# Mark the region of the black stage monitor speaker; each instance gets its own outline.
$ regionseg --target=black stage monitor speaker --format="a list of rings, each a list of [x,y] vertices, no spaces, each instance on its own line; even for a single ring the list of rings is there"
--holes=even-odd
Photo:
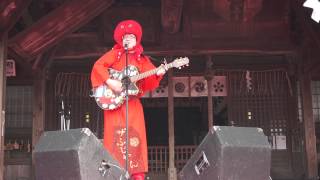
[[[270,176],[271,147],[261,128],[234,127],[220,126],[214,126],[209,132],[188,161],[179,174],[179,179],[184,180],[269,180]]]
[[[113,159],[105,149],[97,137],[87,128],[83,128],[81,129],[74,129],[63,131],[50,131],[46,132],[40,137],[39,141],[35,147],[34,153],[35,163],[35,174],[37,180],[123,180],[127,177],[124,169],[120,166],[118,162]]]

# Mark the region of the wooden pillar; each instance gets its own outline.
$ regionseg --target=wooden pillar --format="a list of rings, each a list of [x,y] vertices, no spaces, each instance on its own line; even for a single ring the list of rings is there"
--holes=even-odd
[[[206,77],[208,88],[208,130],[210,130],[212,128],[213,124],[213,119],[214,121],[213,114],[213,105],[212,88],[212,82],[213,76],[211,72],[212,72],[211,68],[212,64],[212,56],[208,54],[207,59],[206,67],[207,71]]]
[[[211,77],[207,79],[208,87],[208,129],[209,131],[212,127],[214,123],[213,122],[213,107],[214,109],[213,104],[212,89],[212,77]]]
[[[302,107],[304,131],[305,150],[306,162],[306,168],[307,177],[310,179],[314,179],[318,176],[317,157],[316,144],[315,127],[315,123],[313,118],[312,103],[311,81],[310,75],[309,73],[305,73],[300,79],[301,90],[302,96]]]
[[[44,130],[45,112],[45,89],[46,75],[44,70],[37,70],[34,75],[33,94],[33,101],[34,99],[33,106],[33,119],[32,138],[32,150],[33,150]],[[33,176],[34,178],[34,168],[35,166],[34,157],[32,157]]]
[[[289,154],[290,152],[289,160],[291,168],[291,169],[295,170],[294,157],[295,159],[295,153],[293,150],[293,141],[294,135],[293,130],[296,126],[298,114],[297,108],[298,109],[298,94],[296,86],[297,87],[298,87],[297,82],[297,78],[296,74],[298,74],[296,67],[293,63],[289,63],[288,70],[288,79],[287,79],[289,84],[288,91],[289,92],[288,97],[288,104],[289,112],[288,116],[289,118],[287,124],[287,137],[286,141],[288,149]],[[294,61],[295,56],[291,56],[287,55],[286,57],[288,60],[290,62]]]
[[[173,71],[172,69],[168,71],[168,125],[169,131],[168,129],[169,137],[169,161],[168,176],[168,180],[177,180],[177,174],[175,166],[175,160],[174,151],[175,146],[174,135],[174,106],[173,87],[173,80],[172,82],[173,75]]]
[[[6,33],[1,37],[0,38],[0,85],[0,107],[1,111],[0,116],[0,132],[1,136],[0,141],[0,180],[3,180],[4,178],[4,143],[5,123],[5,110],[6,84],[6,61],[7,57],[6,53],[7,49],[7,35]]]

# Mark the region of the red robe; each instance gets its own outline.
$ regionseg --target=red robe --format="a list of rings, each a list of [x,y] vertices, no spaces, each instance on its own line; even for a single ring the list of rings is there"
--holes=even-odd
[[[142,105],[138,97],[130,97],[129,102],[128,114],[129,140],[129,153],[128,170],[130,174],[144,172],[148,172],[147,146],[145,125],[143,109]],[[126,135],[125,131],[126,123],[125,117],[126,113],[126,108],[125,103],[115,110],[104,110],[104,146],[125,169],[126,160]],[[95,87],[102,85],[109,77],[107,69],[111,68],[122,71],[125,66],[125,54],[121,55],[120,59],[116,58],[117,56],[115,50],[111,50],[104,54],[101,58],[97,60],[93,67],[91,74],[91,78],[92,86]],[[138,61],[135,55],[129,53],[128,58],[128,64],[136,66],[139,70],[140,73],[150,70],[155,68],[155,67],[146,56],[141,56]],[[144,92],[157,88],[162,77],[154,75],[147,78],[140,80],[137,84],[140,90],[140,95],[144,95]]]

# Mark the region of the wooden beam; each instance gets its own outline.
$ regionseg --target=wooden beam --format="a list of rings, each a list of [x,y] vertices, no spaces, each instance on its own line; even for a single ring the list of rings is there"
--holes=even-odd
[[[161,14],[162,26],[165,32],[170,33],[176,33],[178,32],[180,28],[181,20],[183,5],[183,0],[162,0],[161,3]]]
[[[314,74],[318,74],[320,67],[320,63],[319,59],[320,53],[319,54],[320,45],[319,43],[319,47],[317,44],[317,48],[312,51],[313,50],[306,50],[303,48],[310,48],[308,47],[301,48],[303,52],[304,50],[305,52],[305,53],[309,54],[309,60],[307,61],[303,61],[303,72]]]
[[[312,62],[307,64],[303,63],[304,64],[303,68],[302,77],[300,77],[300,85],[302,96],[302,107],[304,135],[305,147],[305,151],[306,171],[307,179],[317,179],[318,175],[317,148],[316,150],[316,146],[315,123],[313,117],[312,97],[311,82],[311,73],[319,67],[319,63],[317,62]],[[293,1],[293,5],[294,9],[298,14],[298,18],[299,18],[305,31],[315,43],[318,49],[320,48],[320,40],[309,23],[305,20],[306,15],[302,11],[301,7],[303,2],[301,1]]]
[[[306,34],[310,36],[310,40],[311,38],[313,43],[314,42],[318,50],[319,48],[320,50],[320,39],[316,32],[314,30],[310,23],[307,21],[309,20],[310,22],[311,21],[309,17],[308,18],[308,20],[306,19],[307,15],[301,10],[303,10],[302,6],[303,2],[301,0],[299,1],[293,1],[293,6],[298,15],[298,19],[299,19],[302,25],[301,27],[304,29],[305,33]],[[318,70],[320,66],[320,62],[319,61],[310,59],[311,61],[307,64],[304,65],[304,69],[303,71],[308,73],[311,72]],[[319,51],[317,51],[317,53],[320,57]],[[307,48],[306,46],[305,48]]]
[[[55,45],[64,38],[64,36],[74,31],[94,18],[110,6],[113,2],[113,0],[71,0],[66,2],[62,5],[34,24],[29,28],[19,34],[9,41],[9,48],[17,54],[24,58],[24,59],[29,60],[45,51],[47,49]]]
[[[43,54],[39,55],[33,64],[32,68],[34,75],[34,80],[33,84],[34,88],[33,94],[34,98],[33,111],[33,117],[32,142],[32,149],[35,149],[34,148],[45,129],[45,116],[47,108],[46,105],[46,95],[47,89],[46,91],[47,83],[47,71],[50,66],[51,59],[53,54],[55,50],[55,47]],[[34,175],[35,171],[34,172],[35,162],[33,156],[32,159],[32,170],[33,168],[32,175],[34,179]],[[40,61],[47,62],[40,65]]]
[[[293,138],[295,137],[293,133],[294,128],[295,130],[296,124],[298,122],[296,122],[298,115],[299,117],[298,113],[297,108],[298,110],[298,99],[297,97],[301,95],[299,94],[298,93],[297,88],[293,88],[296,87],[298,87],[297,82],[297,77],[289,74],[288,82],[289,81],[291,82],[289,82],[292,86],[292,95],[288,96],[288,104],[289,112],[291,112],[287,115],[289,116],[289,120],[287,123],[287,145],[289,152],[292,152],[288,157],[288,159],[292,168],[295,167],[295,161],[293,161],[295,158],[295,153],[293,153],[293,141],[294,142]]]
[[[175,146],[174,125],[174,99],[173,92],[174,90],[172,78],[173,78],[173,71],[172,69],[168,71],[168,80],[169,78],[168,85],[168,123],[169,141],[168,139],[169,145],[169,159],[168,176],[168,180],[177,180],[177,171],[175,167],[175,161],[174,150]]]
[[[305,73],[307,74],[302,75],[300,81],[302,97],[302,105],[303,121],[305,148],[306,162],[307,170],[306,175],[307,173],[307,178],[312,179],[316,179],[318,176],[318,170],[317,157],[316,144],[315,127],[315,123],[313,117],[312,104],[311,79],[309,73]]]
[[[43,57],[43,54],[41,54],[39,55],[38,56],[35,60],[32,66],[32,70],[35,71],[36,70],[40,70],[38,69],[39,65],[40,62]]]
[[[171,56],[185,56],[198,54],[198,55],[202,54],[204,55],[208,54],[219,55],[286,55],[286,54],[290,55],[296,53],[292,50],[272,50],[264,49],[266,50],[258,49],[238,49],[236,48],[231,50],[229,49],[176,49],[154,48],[148,48],[146,49],[145,49],[144,53],[148,55]],[[62,53],[60,52],[54,55],[53,59],[66,59],[64,60],[91,58],[95,58],[99,57],[106,52],[106,50],[110,49],[112,47],[100,47],[93,51],[87,52],[83,52],[79,51],[75,52],[66,52]]]
[[[1,13],[0,14],[0,37],[2,32],[3,33],[10,30],[18,20],[21,16],[25,9],[28,7],[32,0],[4,0],[0,2],[0,12],[3,12]]]
[[[273,55],[294,54],[296,51],[296,49],[288,44],[282,44],[278,46],[267,44],[260,43],[260,41],[256,41],[252,42],[251,40],[241,41],[237,41],[237,39],[231,39],[227,41],[223,42],[214,40],[204,40],[192,39],[192,47],[188,45],[184,46],[186,42],[183,38],[172,43],[169,48],[166,44],[160,45],[145,45],[145,54],[160,55],[169,56],[176,55],[180,56],[184,55],[203,54],[236,54],[263,55]],[[94,33],[74,33],[76,34],[69,35],[60,43],[53,58],[60,59],[73,59],[92,58],[92,57],[96,58],[100,56],[110,49],[112,44],[109,46],[107,46],[101,42],[101,37]],[[270,42],[274,44],[280,40],[268,38]],[[203,44],[200,46],[194,46],[194,44]]]
[[[53,57],[56,51],[57,47],[56,45],[55,47],[54,47],[48,51],[45,55],[45,60],[44,60],[42,68],[44,68],[46,70],[50,69],[53,61]]]
[[[45,94],[46,90],[45,87],[46,87],[45,70],[41,70],[36,72],[34,76],[33,91],[33,116],[32,137],[32,152],[44,130],[45,124],[44,125],[45,119]],[[32,155],[32,176],[34,176],[34,172],[35,163],[34,158]]]
[[[5,35],[1,37],[0,42],[0,111],[1,109],[0,116],[0,180],[3,180],[4,178],[4,143],[5,123],[5,110],[6,84],[6,61],[7,57],[6,53],[7,45],[7,35],[5,32]]]
[[[45,69],[51,68],[50,67],[52,63],[53,59],[54,58],[52,58],[56,50],[56,47],[58,46],[56,46],[50,49],[46,52],[42,54],[38,55],[38,56],[33,63],[32,68],[33,71],[38,71],[44,68]]]
[[[206,72],[207,70],[206,78],[208,85],[208,102],[208,130],[210,130],[214,123],[213,109],[214,108],[213,105],[212,87],[212,82],[213,76],[211,72],[212,64],[212,57],[211,55],[207,55],[206,64]]]

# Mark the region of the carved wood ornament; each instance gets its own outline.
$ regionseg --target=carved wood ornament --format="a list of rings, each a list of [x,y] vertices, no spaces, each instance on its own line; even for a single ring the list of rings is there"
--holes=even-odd
[[[179,31],[181,22],[181,18],[183,6],[183,0],[162,0],[161,9],[161,15],[163,30],[168,33],[175,33]]]
[[[224,19],[228,21],[247,22],[252,20],[261,9],[262,7],[262,1],[264,0],[213,0],[213,5],[214,11]]]

